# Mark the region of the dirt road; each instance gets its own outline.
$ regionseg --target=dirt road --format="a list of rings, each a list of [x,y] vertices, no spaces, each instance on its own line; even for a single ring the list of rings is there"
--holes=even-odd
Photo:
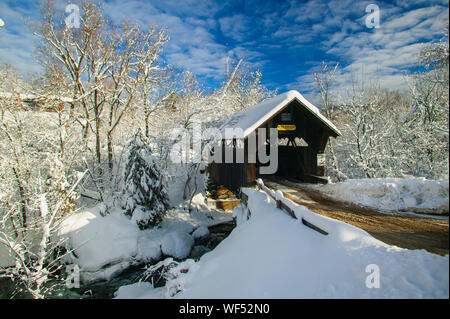
[[[425,249],[430,252],[442,255],[449,254],[449,226],[448,219],[441,219],[418,217],[403,214],[393,215],[384,214],[374,209],[334,200],[314,189],[304,186],[283,181],[265,180],[264,182],[268,187],[282,191],[285,197],[297,203],[302,205],[315,212],[325,216],[351,224],[365,230],[374,237],[388,244],[395,245],[399,247],[410,249]]]

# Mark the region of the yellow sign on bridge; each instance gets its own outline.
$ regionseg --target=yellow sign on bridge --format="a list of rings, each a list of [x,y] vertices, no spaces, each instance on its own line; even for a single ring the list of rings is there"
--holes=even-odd
[[[292,131],[296,130],[296,125],[290,124],[288,125],[278,125],[277,128],[279,131]]]

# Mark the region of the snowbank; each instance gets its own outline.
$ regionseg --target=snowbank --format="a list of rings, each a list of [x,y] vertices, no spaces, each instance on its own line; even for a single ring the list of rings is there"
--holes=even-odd
[[[70,246],[75,248],[79,266],[82,265],[84,270],[89,271],[98,269],[107,264],[115,263],[136,254],[137,246],[137,238],[139,229],[131,223],[124,215],[117,212],[101,217],[99,207],[76,214],[65,220],[61,227],[60,234],[65,234],[70,236]]]
[[[294,219],[276,207],[274,201],[262,192],[246,189],[249,198],[248,207],[251,212],[250,220],[244,222],[245,218],[240,218],[241,222],[233,232],[212,251],[204,255],[195,263],[190,259],[180,266],[189,268],[188,272],[168,281],[165,288],[153,289],[150,285],[135,284],[120,288],[116,294],[117,298],[155,298],[170,297],[169,288],[175,286],[182,290],[174,298],[449,298],[449,255],[443,257],[429,253],[424,250],[408,250],[388,245],[374,238],[366,232],[358,228],[314,213],[305,208],[285,199],[294,210],[298,218],[303,218],[329,232],[326,236],[303,225],[300,219]],[[365,282],[377,282],[370,279],[376,267],[379,271],[379,288],[369,288]],[[241,209],[234,214],[247,213]]]
[[[113,210],[103,218],[100,213],[101,205],[76,213],[65,219],[61,225],[58,235],[67,239],[68,248],[74,249],[74,253],[66,257],[65,262],[77,264],[80,268],[82,282],[87,283],[98,280],[108,280],[133,264],[155,261],[159,260],[162,256],[171,256],[177,259],[184,259],[189,255],[194,242],[192,232],[202,226],[209,226],[231,220],[231,216],[217,211],[208,211],[195,210],[190,213],[181,207],[169,211],[165,217],[159,228],[140,230],[134,221],[129,219],[118,209]]]
[[[428,180],[424,178],[410,178],[406,179],[398,178],[377,178],[375,179],[352,179],[339,183],[313,186],[332,198],[378,209],[386,212],[399,211],[408,211],[420,213],[439,214],[448,214],[449,210],[449,180]]]

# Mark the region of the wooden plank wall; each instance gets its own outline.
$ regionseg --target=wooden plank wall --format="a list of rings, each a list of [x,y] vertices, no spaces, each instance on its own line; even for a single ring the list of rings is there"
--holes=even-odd
[[[218,185],[222,185],[224,186],[237,195],[241,187],[247,186],[247,178],[246,163],[225,163],[225,159],[224,146],[222,149],[222,163],[211,163],[208,168],[209,175],[213,182]],[[234,159],[236,158],[236,154],[234,154]]]

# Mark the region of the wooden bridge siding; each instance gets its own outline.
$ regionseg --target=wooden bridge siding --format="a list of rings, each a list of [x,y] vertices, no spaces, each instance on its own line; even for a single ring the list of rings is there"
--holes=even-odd
[[[214,162],[208,165],[208,170],[210,177],[216,184],[224,186],[235,193],[239,192],[240,187],[247,186],[247,174],[246,163],[225,163],[225,147],[223,142],[222,144],[222,163],[216,163]],[[233,149],[233,155],[234,161],[236,158],[236,149]],[[246,158],[246,150],[244,150],[244,155]]]

